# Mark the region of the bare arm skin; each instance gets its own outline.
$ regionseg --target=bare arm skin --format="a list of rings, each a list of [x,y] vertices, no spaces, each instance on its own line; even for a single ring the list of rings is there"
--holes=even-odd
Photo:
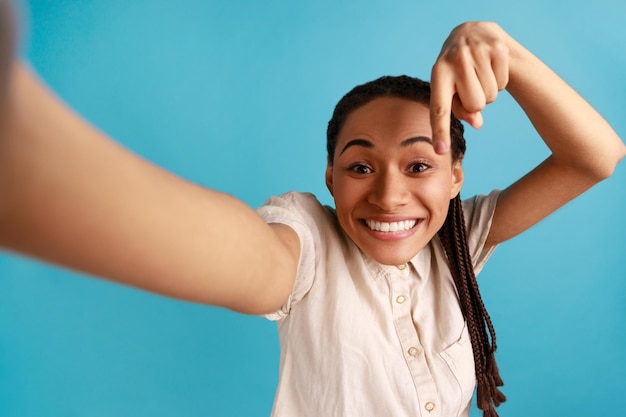
[[[299,243],[294,231],[284,226],[269,226],[251,209],[242,202],[226,194],[202,188],[175,176],[142,159],[110,140],[66,107],[23,65],[16,63],[12,75],[5,134],[0,139],[0,246],[88,273],[168,296],[226,307],[241,312],[258,314],[273,311],[283,304],[293,286],[299,253]]]
[[[477,129],[482,125],[481,109],[496,99],[499,90],[506,88],[523,109],[553,154],[522,178],[504,190],[498,201],[487,244],[497,244],[522,232],[538,222],[600,181],[610,176],[618,163],[626,154],[626,147],[606,121],[580,96],[547,66],[495,24],[470,22],[455,28],[445,43],[432,73],[433,93],[431,101],[431,118],[436,149],[441,153],[447,152],[449,139],[449,115],[451,111]]]

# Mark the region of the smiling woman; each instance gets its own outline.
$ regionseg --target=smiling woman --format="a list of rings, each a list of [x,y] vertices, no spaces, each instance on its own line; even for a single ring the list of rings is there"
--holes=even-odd
[[[412,77],[384,77],[356,87],[340,100],[328,125],[326,182],[335,206],[326,205],[309,193],[292,192],[270,199],[256,211],[240,200],[222,191],[199,186],[125,149],[64,105],[24,63],[16,63],[10,73],[7,134],[0,137],[0,243],[4,248],[116,282],[171,297],[276,319],[281,347],[279,377],[272,413],[273,417],[353,415],[366,416],[468,416],[473,393],[477,390],[477,404],[486,417],[493,417],[504,398],[498,387],[503,385],[495,361],[496,335],[475,280],[497,245],[527,229],[598,182],[610,176],[626,152],[625,146],[605,120],[553,71],[493,22],[469,22],[453,29],[432,68],[431,84]],[[482,126],[482,111],[505,88],[527,115],[552,154],[522,178],[505,188],[461,200],[460,191],[465,179],[462,162],[466,152],[462,120],[474,127]],[[180,377],[167,393],[186,404],[191,396],[210,403],[202,394],[190,395],[186,386],[208,386],[206,392],[225,388],[224,378],[235,374],[235,386],[245,380],[231,366],[222,374],[205,367],[200,384],[188,381],[185,372],[160,372],[150,381]],[[258,361],[247,333],[235,361]],[[143,415],[152,396],[138,401],[141,411],[108,412],[106,401],[99,402],[100,414]],[[237,103],[235,119],[248,139],[251,129]],[[119,397],[135,399],[132,382],[117,392]],[[107,368],[97,378],[118,382],[129,377],[113,378]],[[157,341],[137,357],[145,362]],[[166,334],[159,342],[186,340]],[[160,333],[163,320],[150,322]],[[238,152],[249,147],[228,143]],[[187,358],[176,353],[175,364]],[[107,317],[117,309],[104,307]],[[194,336],[207,332],[203,324]],[[207,344],[218,345],[213,334]],[[179,335],[177,322],[170,332]],[[219,355],[199,354],[202,359]]]
[[[405,322],[398,316],[388,317],[389,321],[403,326],[407,339],[399,343],[421,345],[422,354],[431,365],[417,370],[425,382],[414,381],[419,396],[433,389],[445,395],[446,402],[432,396],[420,399],[430,414],[437,407],[444,416],[468,413],[465,392],[473,392],[473,384],[465,385],[475,375],[478,381],[478,405],[489,416],[505,398],[498,388],[502,383],[495,361],[495,332],[478,290],[473,265],[480,269],[494,247],[484,246],[490,214],[498,193],[493,193],[490,198],[468,201],[464,209],[470,217],[480,219],[469,224],[471,247],[465,237],[467,233],[459,192],[464,178],[461,163],[465,148],[462,125],[453,115],[450,120],[452,152],[441,155],[436,152],[433,144],[429,109],[430,85],[416,78],[387,76],[357,87],[341,99],[329,124],[327,142],[329,164],[326,173],[327,185],[335,201],[337,219],[343,232],[370,258],[383,265],[396,265],[403,271],[410,264],[418,277],[438,276],[418,291],[410,289],[411,296],[400,294],[396,298],[402,304],[413,301],[425,294],[429,294],[428,303],[413,304],[415,323]],[[426,317],[457,324],[449,327],[440,324],[440,339],[422,334],[421,339],[407,338],[413,325],[423,329],[431,325]],[[437,367],[436,353],[460,338],[464,340],[453,349],[445,349],[453,370]],[[456,291],[463,315],[453,311],[433,312],[432,305],[455,305]],[[459,393],[442,383],[447,377],[449,382],[457,379],[462,388]],[[332,314],[321,319],[334,325],[341,320],[342,314]],[[332,261],[333,274],[339,273],[341,261]],[[450,265],[449,269],[429,270],[429,265]],[[413,259],[421,252],[427,261],[424,265]],[[439,231],[443,247],[432,242]],[[333,293],[347,293],[346,289],[333,289]],[[483,253],[479,258],[472,259],[471,253]],[[362,305],[352,307],[360,311],[368,306]],[[468,326],[460,331],[464,317]],[[428,328],[425,333],[437,333],[433,328]],[[418,402],[409,408],[420,408]],[[368,404],[365,409],[372,409],[374,404]],[[410,383],[398,379],[397,384]],[[359,269],[369,269],[364,263]],[[389,339],[389,334],[377,336]],[[342,392],[349,388],[337,387]],[[386,273],[395,276],[392,269]],[[317,279],[325,273],[320,270]],[[425,379],[428,374],[435,380]],[[334,235],[329,231],[321,235]],[[375,269],[368,274],[377,275]]]

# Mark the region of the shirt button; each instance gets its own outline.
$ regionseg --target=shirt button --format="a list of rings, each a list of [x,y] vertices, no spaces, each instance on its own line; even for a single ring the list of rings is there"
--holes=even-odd
[[[435,408],[435,404],[432,402],[428,402],[425,404],[425,408],[429,413],[432,412]]]
[[[399,270],[403,270],[408,266],[405,264],[401,264],[403,265],[397,265],[397,267]]]
[[[405,302],[406,301],[406,297],[404,295],[400,295],[396,298],[396,302],[399,304],[401,304]]]
[[[415,357],[417,357],[419,354],[419,349],[415,347],[410,347],[407,352],[410,356]]]

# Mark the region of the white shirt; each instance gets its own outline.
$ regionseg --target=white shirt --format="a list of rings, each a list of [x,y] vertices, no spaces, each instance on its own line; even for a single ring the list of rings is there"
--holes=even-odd
[[[279,383],[272,413],[272,417],[391,416],[423,416],[434,417],[467,416],[476,382],[471,344],[459,304],[458,297],[445,255],[437,236],[407,264],[396,267],[378,264],[362,252],[341,229],[333,209],[321,205],[313,195],[293,192],[269,199],[258,211],[266,222],[287,224],[299,235],[301,252],[296,282],[290,298],[280,310],[267,316],[278,323],[281,351]],[[493,192],[488,196],[479,196],[463,202],[468,234],[468,243],[476,274],[495,248],[484,248],[498,194]]]

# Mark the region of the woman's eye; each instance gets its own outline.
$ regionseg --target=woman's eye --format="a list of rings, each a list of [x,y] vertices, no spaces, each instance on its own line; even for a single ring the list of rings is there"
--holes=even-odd
[[[417,164],[413,164],[410,168],[410,171],[414,173],[420,173],[426,171],[429,167],[427,164],[423,163],[415,163]]]
[[[350,167],[350,171],[351,171],[358,174],[367,174],[372,173],[372,169],[369,167],[365,165],[359,164],[357,164]]]

